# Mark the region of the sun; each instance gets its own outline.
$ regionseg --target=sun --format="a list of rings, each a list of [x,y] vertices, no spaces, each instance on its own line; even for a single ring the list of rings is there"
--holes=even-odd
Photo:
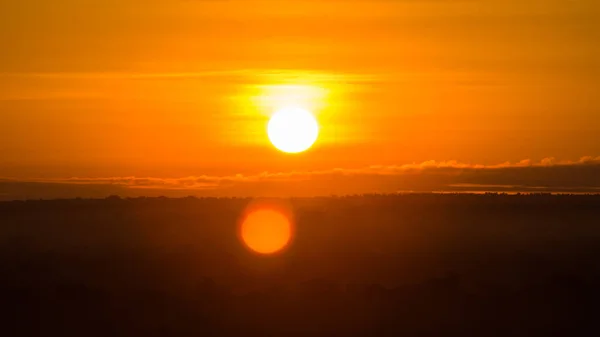
[[[319,126],[313,115],[308,111],[304,109],[296,107],[288,107],[279,110],[272,116],[268,124],[267,130],[268,136],[272,144],[278,149],[287,153],[297,153],[302,152],[310,148],[317,140],[319,132]]]

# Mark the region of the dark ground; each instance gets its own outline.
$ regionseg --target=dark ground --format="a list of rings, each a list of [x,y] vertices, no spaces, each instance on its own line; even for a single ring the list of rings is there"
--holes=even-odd
[[[438,336],[600,336],[600,196],[407,195],[301,199],[291,200],[296,216],[297,230],[294,242],[286,252],[269,258],[250,254],[237,239],[236,223],[250,199],[126,199],[0,202],[0,336]]]

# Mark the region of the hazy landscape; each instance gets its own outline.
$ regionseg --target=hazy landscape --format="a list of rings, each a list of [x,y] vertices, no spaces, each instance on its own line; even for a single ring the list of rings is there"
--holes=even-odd
[[[0,337],[505,337],[600,337],[600,0],[0,0]]]
[[[600,227],[600,195],[525,195],[409,194],[290,199],[296,225],[294,240],[285,251],[265,257],[248,251],[235,233],[240,216],[252,199],[234,198],[130,198],[0,202],[0,295],[2,306],[2,328],[5,336],[461,336],[522,336],[593,335],[597,329],[595,309],[600,298]]]

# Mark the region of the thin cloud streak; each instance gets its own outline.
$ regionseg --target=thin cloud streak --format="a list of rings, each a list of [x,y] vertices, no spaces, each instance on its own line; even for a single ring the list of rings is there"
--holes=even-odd
[[[116,72],[112,71],[100,72],[40,72],[0,73],[0,78],[25,78],[58,79],[188,79],[212,77],[230,77],[230,76],[279,78],[284,77],[300,77],[318,81],[329,81],[346,80],[372,83],[383,79],[396,77],[406,74],[399,74],[395,76],[389,74],[365,73],[349,73],[345,72],[327,73],[315,70],[264,69],[233,69],[231,70],[206,70],[187,72]]]
[[[432,161],[394,166],[373,166],[357,169],[339,168],[319,171],[264,173],[253,175],[210,176],[206,175],[176,178],[138,177],[105,177],[91,178],[79,177],[48,179],[0,179],[0,199],[6,200],[13,199],[75,197],[100,197],[112,194],[127,196],[183,196],[187,195],[206,196],[315,196],[319,195],[371,193],[393,193],[405,191],[424,192],[469,192],[486,191],[509,192],[545,192],[600,193],[600,157],[587,156],[575,161],[559,161],[553,158],[547,158],[537,162],[524,160],[517,163],[503,163],[495,165],[475,165],[452,161],[442,162]]]
[[[494,85],[500,83],[499,73],[473,73],[458,71],[419,71],[375,72],[371,71],[359,72],[349,72],[345,71],[329,72],[316,69],[272,69],[251,68],[247,69],[215,70],[203,70],[187,72],[145,72],[141,71],[125,72],[114,71],[98,72],[21,72],[17,73],[5,72],[0,72],[0,79],[36,79],[59,80],[156,80],[183,79],[222,78],[227,78],[236,83],[245,79],[258,79],[262,82],[269,82],[292,81],[298,79],[304,82],[327,83],[365,84],[384,83],[396,83],[420,81],[425,82],[448,82],[475,85]]]

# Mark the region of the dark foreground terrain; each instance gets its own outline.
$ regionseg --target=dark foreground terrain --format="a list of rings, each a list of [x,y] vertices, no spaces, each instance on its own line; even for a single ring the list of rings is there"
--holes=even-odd
[[[600,336],[600,196],[412,195],[301,199],[291,200],[297,221],[295,240],[286,252],[265,258],[248,252],[236,236],[236,223],[250,199],[173,199],[159,198],[7,202],[0,204],[0,336],[448,336]]]

